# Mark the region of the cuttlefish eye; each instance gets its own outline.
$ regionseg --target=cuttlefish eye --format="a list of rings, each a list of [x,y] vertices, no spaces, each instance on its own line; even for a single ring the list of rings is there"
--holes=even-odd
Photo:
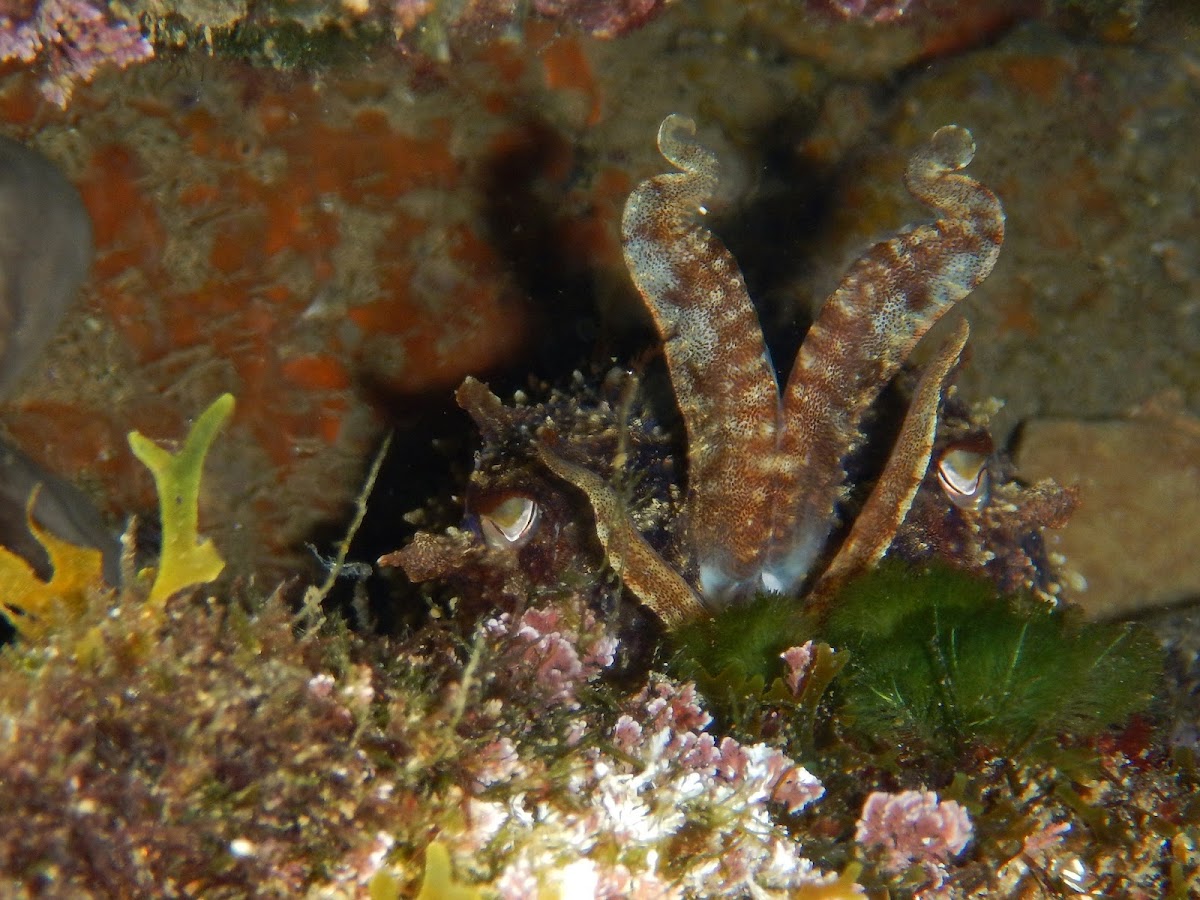
[[[492,548],[514,550],[523,547],[532,537],[536,530],[541,514],[540,506],[532,499],[520,494],[511,494],[498,499],[494,502],[482,504],[478,511],[481,532],[486,543]]]
[[[961,509],[977,511],[987,503],[990,495],[990,478],[987,466],[989,453],[971,446],[951,445],[938,458],[936,472],[938,481],[944,492],[953,504]]]

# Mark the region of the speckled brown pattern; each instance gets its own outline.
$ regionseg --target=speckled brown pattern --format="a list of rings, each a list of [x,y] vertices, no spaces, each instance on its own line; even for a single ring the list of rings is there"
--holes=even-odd
[[[933,224],[912,228],[870,249],[848,272],[807,335],[782,398],[745,283],[729,251],[697,221],[717,184],[716,156],[693,140],[694,123],[672,115],[660,127],[658,145],[665,158],[681,171],[652,178],[638,187],[627,202],[623,223],[626,261],[660,334],[688,440],[688,486],[684,542],[697,567],[698,591],[708,602],[721,603],[763,587],[791,592],[807,581],[837,521],[837,506],[845,494],[845,460],[862,442],[862,420],[925,332],[990,273],[1003,242],[1004,214],[993,192],[959,172],[974,156],[971,134],[955,125],[942,128],[914,155],[907,172],[909,191],[941,216]],[[838,581],[876,561],[887,549],[925,475],[943,383],[967,339],[963,330],[933,365],[934,372],[918,391],[913,412],[867,512],[833,566],[830,578]]]
[[[925,369],[918,383],[898,437],[883,472],[831,563],[822,573],[814,588],[816,595],[827,595],[843,585],[847,579],[877,563],[887,551],[905,519],[929,467],[936,434],[940,401],[953,368],[957,365],[969,336],[969,327],[965,321],[959,322],[954,334]]]
[[[670,115],[658,130],[659,149],[679,171],[651,178],[632,191],[622,220],[626,262],[661,337],[671,384],[683,423],[687,478],[682,478],[654,415],[631,399],[639,394],[636,377],[617,394],[591,391],[582,375],[569,393],[555,392],[546,403],[505,405],[480,383],[468,378],[457,395],[485,438],[466,501],[469,538],[456,530],[431,544],[427,534],[386,560],[402,565],[413,579],[523,572],[528,590],[585,572],[596,575],[595,542],[618,581],[670,628],[766,589],[820,602],[890,551],[917,562],[935,556],[963,569],[988,574],[1007,591],[1029,588],[1049,598],[1060,590],[1039,538],[1043,526],[1060,524],[1073,499],[1054,485],[1022,488],[992,453],[985,422],[959,410],[944,424],[942,406],[970,331],[963,321],[914,384],[909,408],[889,448],[879,433],[865,449],[864,422],[923,335],[992,270],[1004,238],[1004,214],[994,193],[958,171],[971,160],[975,145],[965,128],[946,126],[915,154],[906,173],[910,191],[941,217],[870,248],[845,276],[807,335],[785,393],[780,393],[756,313],[737,264],[722,242],[698,221],[717,186],[716,155],[695,141],[692,121]],[[995,485],[968,509],[946,495],[929,463],[954,446],[981,446],[979,478]],[[496,500],[516,502],[543,533],[503,546],[484,527]],[[863,464],[861,448],[882,468]]]
[[[676,397],[686,426],[688,446],[687,542],[701,565],[701,591],[707,595],[725,594],[756,582],[766,548],[761,538],[763,523],[769,522],[774,498],[771,488],[778,440],[779,393],[756,313],[736,261],[720,241],[696,221],[717,185],[716,155],[693,140],[694,122],[670,115],[659,128],[658,145],[664,157],[682,171],[652,178],[636,188],[626,205],[621,228],[627,265],[660,334]]]
[[[949,126],[937,130],[929,144],[915,152],[905,178],[911,193],[941,216],[935,223],[912,228],[872,248],[850,268],[807,333],[784,393],[783,426],[780,439],[781,481],[772,551],[766,574],[773,586],[786,590],[805,579],[836,521],[836,508],[845,486],[844,460],[861,443],[863,418],[924,334],[947,311],[979,284],[992,270],[1004,239],[1004,215],[997,197],[981,184],[959,172],[974,156],[974,141],[964,128]]]

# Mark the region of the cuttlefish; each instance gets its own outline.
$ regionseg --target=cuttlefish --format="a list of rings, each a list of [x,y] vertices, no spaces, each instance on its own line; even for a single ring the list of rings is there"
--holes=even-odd
[[[925,367],[911,376],[907,411],[866,485],[854,484],[871,414],[924,335],[992,272],[1004,241],[1005,215],[996,194],[963,171],[976,151],[971,133],[955,125],[941,128],[912,155],[904,178],[911,194],[935,213],[932,223],[913,226],[870,248],[850,267],[809,328],[782,390],[742,274],[729,250],[702,222],[719,177],[717,157],[696,139],[693,121],[670,115],[658,130],[658,148],[674,171],[645,180],[628,197],[621,225],[625,262],[657,330],[682,427],[687,471],[674,462],[657,418],[629,391],[557,392],[544,402],[505,405],[482,383],[469,377],[455,395],[485,438],[468,493],[468,527],[437,534],[422,531],[408,547],[380,560],[401,565],[414,580],[498,570],[569,575],[579,569],[563,538],[575,525],[559,494],[583,495],[592,521],[575,541],[594,536],[619,583],[670,627],[765,591],[821,600],[895,548],[909,557],[941,556],[957,566],[990,574],[1005,590],[1026,587],[1052,595],[1057,588],[1039,538],[1043,526],[1061,524],[1072,498],[1050,484],[1025,489],[992,453],[985,427],[961,407],[946,417],[948,388],[969,336],[961,318]]]

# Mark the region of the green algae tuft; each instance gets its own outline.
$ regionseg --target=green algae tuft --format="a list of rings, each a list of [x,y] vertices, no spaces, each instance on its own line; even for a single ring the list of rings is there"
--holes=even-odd
[[[820,637],[852,656],[835,689],[842,717],[851,729],[882,742],[917,740],[929,746],[955,750],[978,742],[1011,752],[1057,734],[1087,735],[1123,722],[1147,705],[1162,668],[1157,640],[1146,630],[1132,625],[1087,623],[1074,609],[1056,609],[1026,597],[1000,598],[989,583],[947,568],[920,570],[889,563],[847,587],[834,601]]]
[[[816,623],[814,617],[806,613],[794,598],[777,594],[762,594],[747,603],[724,608],[708,618],[691,621],[673,631],[669,638],[677,651],[674,664],[675,671],[683,677],[694,679],[700,671],[714,674],[725,672],[729,678],[737,682],[736,690],[761,691],[782,676],[785,668],[780,656],[788,648],[802,644],[816,635]]]

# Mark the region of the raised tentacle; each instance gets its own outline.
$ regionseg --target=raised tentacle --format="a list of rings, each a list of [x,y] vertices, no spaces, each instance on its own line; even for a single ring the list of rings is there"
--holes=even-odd
[[[757,582],[769,536],[780,399],[779,391],[756,314],[736,261],[720,241],[696,221],[717,184],[717,162],[713,153],[694,140],[694,122],[673,114],[664,120],[657,135],[660,152],[681,172],[661,175],[642,183],[627,200],[622,223],[624,254],[634,282],[642,295],[663,341],[666,361],[687,434],[688,455],[686,540],[691,556],[697,561],[701,593],[709,600],[722,600]]]
[[[1004,238],[1004,214],[999,201],[989,189],[959,171],[974,157],[974,143],[967,129],[946,125],[912,158],[905,177],[910,192],[940,216],[935,222],[909,229],[873,247],[851,267],[807,334],[784,393],[777,516],[764,583],[780,590],[792,590],[805,579],[836,521],[836,507],[844,492],[844,458],[860,444],[863,417],[921,338],[941,316],[979,284],[993,268]]]
[[[969,337],[969,325],[962,319],[951,337],[922,373],[893,448],[880,476],[837,553],[814,586],[813,594],[818,597],[827,596],[853,577],[874,566],[888,550],[896,533],[904,521],[929,467],[937,428],[939,406],[950,374],[957,363]]]

